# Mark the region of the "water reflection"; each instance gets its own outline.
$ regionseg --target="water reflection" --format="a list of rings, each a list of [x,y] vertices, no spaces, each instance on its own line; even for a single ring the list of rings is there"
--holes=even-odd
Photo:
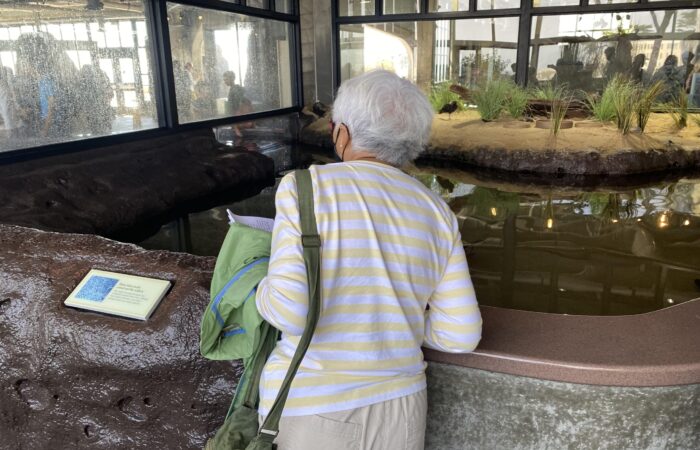
[[[566,314],[607,315],[637,314],[656,310],[700,297],[700,226],[700,178],[684,179],[631,188],[589,190],[477,179],[466,171],[422,166],[411,174],[445,199],[457,216],[479,304],[525,310]],[[159,248],[184,251],[202,255],[216,255],[227,231],[226,207],[237,214],[274,217],[275,187],[263,190],[259,195],[243,201],[192,214],[180,221],[165,225],[161,232],[139,245],[153,249]],[[280,153],[286,168],[302,166],[295,151],[290,159],[287,151]]]
[[[700,179],[692,179],[636,189],[592,192],[535,188],[487,187],[443,177],[436,168],[432,173],[424,172],[416,176],[446,200],[458,218],[478,299],[481,304],[535,311],[572,314],[610,315],[643,313],[700,297],[695,280],[700,278]]]

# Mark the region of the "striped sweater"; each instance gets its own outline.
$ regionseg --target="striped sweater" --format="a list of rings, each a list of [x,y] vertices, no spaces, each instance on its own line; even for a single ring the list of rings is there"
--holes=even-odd
[[[321,312],[316,331],[292,385],[283,415],[288,416],[308,415],[352,409],[412,394],[426,388],[425,369],[421,345],[448,352],[469,352],[475,348],[481,336],[481,320],[455,216],[440,198],[416,180],[398,169],[377,162],[355,161],[311,167],[316,219],[321,240]],[[300,222],[294,175],[290,173],[281,180],[276,196],[276,214],[268,275],[259,284],[256,296],[257,309],[267,321],[282,331],[282,337],[265,366],[260,385],[260,414],[267,415],[280,387],[304,328],[308,307],[308,290],[300,236]]]

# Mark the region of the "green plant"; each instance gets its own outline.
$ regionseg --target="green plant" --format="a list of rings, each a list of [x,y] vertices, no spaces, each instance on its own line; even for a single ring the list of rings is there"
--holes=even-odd
[[[510,115],[514,118],[517,119],[523,116],[527,107],[528,100],[529,96],[527,91],[520,86],[514,83],[511,83],[509,93],[505,103],[505,108]]]
[[[477,107],[477,109],[483,121],[492,121],[497,119],[503,110],[510,91],[510,84],[506,81],[499,78],[488,83],[474,92],[472,97]]]
[[[610,83],[608,87],[612,89],[612,96],[615,109],[615,115],[617,128],[624,135],[628,134],[632,127],[632,123],[638,103],[638,88],[634,83],[625,77],[617,76]]]
[[[663,105],[663,109],[671,116],[677,129],[682,129],[687,126],[688,114],[688,96],[684,89],[680,89],[678,95],[674,97],[674,101]]]
[[[449,89],[453,83],[449,81],[445,82],[439,83],[432,87],[428,97],[433,109],[437,112],[445,105],[453,101],[457,101],[459,111],[464,109],[460,96]]]
[[[572,95],[567,93],[562,89],[556,93],[555,97],[551,99],[551,105],[550,120],[552,121],[552,125],[550,129],[553,136],[557,136],[561,128],[562,123],[572,100]]]
[[[643,133],[651,115],[653,105],[657,98],[665,89],[662,81],[658,81],[646,89],[640,88],[636,110],[637,120],[638,127],[639,127]]]
[[[555,86],[551,83],[547,83],[543,85],[532,90],[531,93],[532,97],[539,100],[551,100],[564,98],[563,97],[567,89],[567,84],[562,84],[558,86]]]
[[[610,122],[615,120],[615,111],[614,96],[615,88],[613,85],[613,81],[611,81],[600,96],[586,94],[586,101],[594,118],[602,122]]]

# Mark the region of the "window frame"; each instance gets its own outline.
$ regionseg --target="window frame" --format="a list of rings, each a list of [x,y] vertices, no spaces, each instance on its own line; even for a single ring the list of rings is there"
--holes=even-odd
[[[333,79],[336,91],[341,83],[340,77],[341,69],[340,26],[351,24],[364,24],[382,22],[408,22],[486,18],[519,17],[519,23],[516,64],[516,82],[524,87],[527,83],[527,69],[531,36],[532,19],[536,16],[578,14],[614,11],[619,12],[679,10],[686,9],[700,9],[700,0],[674,0],[660,1],[638,0],[634,3],[622,3],[595,5],[589,4],[589,0],[579,0],[579,5],[540,7],[533,7],[533,0],[521,0],[520,8],[477,10],[477,0],[469,0],[469,11],[428,12],[429,0],[420,0],[420,9],[419,13],[397,14],[383,14],[383,0],[375,0],[375,11],[373,15],[357,16],[339,16],[339,0],[332,0],[331,46],[334,50]]]
[[[150,41],[148,49],[151,53],[151,59],[153,84],[151,93],[156,102],[157,124],[156,128],[49,144],[0,152],[0,165],[59,154],[64,154],[165,136],[192,130],[211,128],[264,118],[284,115],[299,112],[303,105],[299,0],[292,0],[292,13],[276,12],[276,0],[269,0],[267,9],[246,6],[246,0],[225,1],[221,0],[169,0],[173,3],[203,8],[213,11],[241,14],[249,16],[286,22],[291,26],[290,47],[292,55],[291,60],[292,106],[235,116],[231,116],[179,124],[176,102],[172,55],[167,17],[167,2],[163,0],[144,0],[144,13],[148,36]]]

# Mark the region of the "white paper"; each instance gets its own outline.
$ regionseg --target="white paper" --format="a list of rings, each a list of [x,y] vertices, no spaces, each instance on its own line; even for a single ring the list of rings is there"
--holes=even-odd
[[[274,221],[273,219],[261,217],[253,216],[240,216],[233,213],[228,209],[226,209],[229,220],[229,224],[238,223],[254,228],[269,232],[272,232]]]

